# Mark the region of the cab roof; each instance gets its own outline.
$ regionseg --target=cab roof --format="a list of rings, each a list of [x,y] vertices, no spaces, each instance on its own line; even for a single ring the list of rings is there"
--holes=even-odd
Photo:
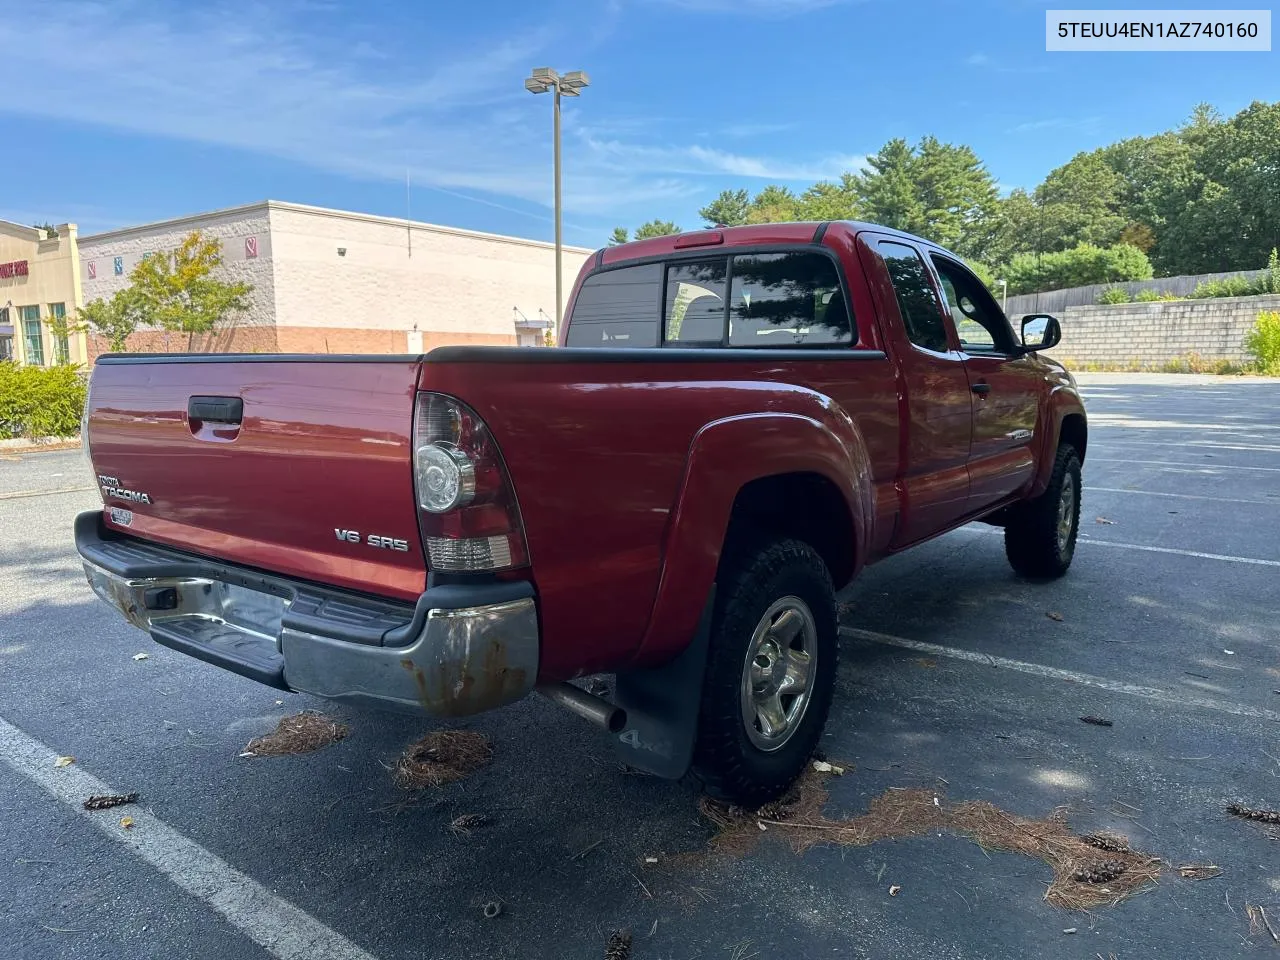
[[[807,243],[817,242],[833,225],[851,234],[870,231],[903,237],[935,249],[943,249],[930,241],[889,227],[861,221],[802,221],[713,228],[639,240],[604,248],[598,255],[597,265],[602,266],[662,256],[681,251],[700,249],[709,253],[728,247]]]

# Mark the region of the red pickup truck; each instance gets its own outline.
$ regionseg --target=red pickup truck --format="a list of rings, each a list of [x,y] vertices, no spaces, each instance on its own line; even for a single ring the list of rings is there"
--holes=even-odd
[[[1087,425],[1071,374],[1039,353],[1061,337],[1052,316],[1024,317],[1018,337],[993,297],[957,256],[922,239],[868,224],[837,222],[722,228],[620,245],[596,252],[580,272],[558,348],[444,347],[423,356],[113,355],[96,362],[84,434],[105,507],[78,517],[75,537],[92,588],[160,643],[272,686],[357,703],[456,717],[502,706],[538,690],[610,731],[627,763],[669,777],[692,774],[712,795],[750,805],[779,795],[806,763],[829,712],[837,661],[836,593],[870,563],[978,518],[1003,527],[1008,559],[1019,574],[1040,579],[1064,574],[1074,556]],[[567,681],[604,672],[618,675],[609,701]]]

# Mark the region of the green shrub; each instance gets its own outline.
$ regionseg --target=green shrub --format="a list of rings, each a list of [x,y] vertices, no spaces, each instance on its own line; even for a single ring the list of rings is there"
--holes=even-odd
[[[1129,294],[1121,287],[1112,286],[1107,288],[1098,296],[1097,301],[1100,304],[1112,305],[1129,303],[1130,299]]]
[[[61,365],[52,367],[22,366],[7,361],[0,363],[0,439],[74,436],[78,431],[86,395],[86,384],[75,365]]]
[[[999,292],[995,273],[992,267],[987,264],[980,261],[972,260],[966,260],[966,263],[969,268],[989,290],[998,296]]]
[[[1262,292],[1267,294],[1280,295],[1280,251],[1273,247],[1269,257],[1266,273],[1261,282]]]
[[[1254,328],[1245,338],[1245,347],[1254,357],[1260,370],[1268,375],[1280,375],[1280,311],[1259,312]]]
[[[1198,284],[1191,295],[1192,299],[1235,297],[1251,296],[1259,293],[1259,285],[1242,275],[1236,275],[1219,280],[1205,281]]]
[[[1086,244],[1081,244],[1072,249],[1046,254],[1020,254],[1012,258],[1005,272],[1011,294],[1035,292],[1101,283],[1110,283],[1152,279],[1153,269],[1145,253],[1135,247],[1125,244],[1104,248]]]

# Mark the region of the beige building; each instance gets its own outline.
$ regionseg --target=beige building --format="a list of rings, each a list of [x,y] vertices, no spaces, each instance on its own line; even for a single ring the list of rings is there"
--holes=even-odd
[[[540,345],[552,324],[555,307],[554,246],[549,243],[275,201],[260,203],[83,237],[79,241],[79,274],[85,303],[127,286],[130,270],[147,253],[171,251],[193,230],[222,241],[223,277],[253,284],[249,309],[217,333],[193,338],[159,331],[141,331],[132,336],[129,349],[156,351],[199,349],[247,352],[332,353],[418,353],[443,344]],[[566,296],[590,250],[565,247],[563,269]],[[89,351],[93,357],[109,348],[103,339],[90,334]]]
[[[87,358],[85,335],[59,329],[59,321],[73,319],[81,298],[76,224],[61,224],[51,231],[0,220],[0,359],[40,365],[50,365],[62,362],[85,363]]]

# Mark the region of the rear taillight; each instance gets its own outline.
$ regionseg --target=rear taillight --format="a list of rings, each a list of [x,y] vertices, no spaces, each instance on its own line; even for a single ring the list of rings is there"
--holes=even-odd
[[[501,455],[483,420],[464,403],[442,394],[422,392],[417,395],[414,429],[413,463],[421,529],[431,569],[453,572],[493,571],[524,566],[528,563],[527,547],[517,502]]]

